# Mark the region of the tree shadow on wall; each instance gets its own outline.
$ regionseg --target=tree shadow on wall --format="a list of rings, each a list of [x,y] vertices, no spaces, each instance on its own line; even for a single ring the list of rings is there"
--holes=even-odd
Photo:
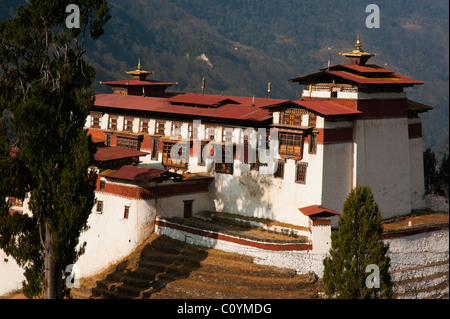
[[[207,248],[191,245],[163,236],[159,236],[143,248],[138,257],[138,259],[134,264],[129,258],[117,265],[114,271],[107,275],[105,279],[97,281],[96,287],[92,289],[92,298],[117,299],[129,299],[140,298],[147,299],[159,292],[169,283],[179,279],[186,278],[194,271],[200,267],[200,263],[208,256]]]

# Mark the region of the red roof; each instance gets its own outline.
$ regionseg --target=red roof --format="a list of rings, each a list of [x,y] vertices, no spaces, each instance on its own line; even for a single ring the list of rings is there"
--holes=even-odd
[[[363,65],[342,64],[323,69],[319,72],[308,75],[295,78],[290,80],[292,82],[298,82],[301,84],[307,84],[317,82],[317,81],[329,79],[330,76],[339,77],[360,84],[369,84],[373,85],[380,84],[399,84],[404,86],[408,86],[418,84],[423,84],[424,82],[403,76],[392,71],[373,64]]]
[[[141,167],[126,165],[117,170],[108,170],[100,173],[101,176],[113,178],[120,179],[135,181],[140,181],[145,182],[150,181],[154,179],[166,171],[166,170],[155,169],[149,168]]]
[[[154,97],[146,97],[130,95],[110,94],[96,94],[95,106],[99,107],[103,107],[134,110],[172,114],[179,114],[203,117],[231,119],[258,121],[263,121],[271,118],[270,112],[262,107],[286,102],[288,100],[280,100],[259,98],[226,96],[212,95],[208,97],[216,101],[219,99],[223,100],[230,100],[240,104],[231,103],[223,105],[219,107],[208,108],[204,107],[198,107],[170,104],[168,98]],[[187,94],[188,97],[193,94]],[[181,95],[187,95],[182,93]]]
[[[390,74],[394,73],[394,71],[387,69],[381,67],[373,64],[368,64],[363,66],[354,64],[346,64],[344,65],[339,65],[339,66],[356,71],[362,73],[390,73]]]
[[[307,207],[299,208],[299,209],[304,215],[308,216],[312,216],[320,214],[323,214],[329,217],[329,216],[334,215],[341,215],[338,212],[328,208],[326,208],[320,205],[312,205]]]
[[[115,160],[123,159],[140,156],[144,156],[148,154],[149,153],[134,150],[116,147],[101,147],[103,148],[98,148],[96,153],[94,156],[94,160],[98,162],[108,161]]]
[[[139,81],[141,80],[118,80],[120,81],[115,81],[103,82],[101,83],[108,85],[118,85],[139,86],[171,86],[176,84],[177,83],[170,82],[166,82],[151,80]]]
[[[227,103],[232,104],[239,104],[239,103],[227,97],[215,95],[205,95],[199,94],[188,93],[184,94],[180,94],[170,98],[167,100],[171,103],[191,104],[195,105],[216,106]]]
[[[298,105],[306,108],[313,111],[326,116],[337,115],[349,115],[362,113],[361,111],[355,110],[337,103],[331,101],[325,100],[306,100],[308,101],[301,100],[291,101]]]
[[[360,75],[355,74],[345,71],[333,71],[325,71],[328,73],[361,84],[404,84],[408,85],[413,84],[423,84],[423,82],[416,80],[394,73],[390,74],[386,74],[386,77],[367,77]]]

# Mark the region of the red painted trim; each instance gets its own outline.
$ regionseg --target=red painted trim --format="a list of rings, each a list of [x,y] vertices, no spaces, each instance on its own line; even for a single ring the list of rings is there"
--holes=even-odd
[[[313,226],[324,226],[331,225],[331,220],[313,220],[312,223]]]
[[[256,241],[251,241],[244,238],[239,238],[211,231],[205,230],[196,229],[188,226],[172,223],[166,220],[162,220],[157,218],[155,222],[157,226],[169,228],[187,232],[197,235],[209,238],[231,242],[242,245],[254,247],[267,250],[281,251],[298,250],[312,250],[312,244],[288,244],[268,243]]]
[[[409,124],[408,127],[408,133],[409,139],[422,137],[422,124],[420,123],[416,123],[412,124]]]
[[[158,197],[158,198],[174,196],[178,195],[195,193],[200,192],[208,192],[208,183],[206,182],[199,183],[193,184],[178,184],[166,186],[162,186],[147,188],[126,186],[114,184],[106,182],[105,184],[105,188],[101,190],[99,189],[100,185],[99,179],[97,182],[97,187],[96,191],[100,193],[104,193],[116,195],[134,199],[146,199]]]
[[[318,133],[318,143],[324,144],[346,142],[353,141],[353,128],[340,128],[336,129],[317,129]]]
[[[384,233],[380,236],[380,239],[390,239],[395,238],[406,237],[418,234],[436,231],[441,230],[448,229],[448,225],[440,225],[442,226],[438,226],[424,227],[419,229],[407,230],[398,231],[394,232]]]

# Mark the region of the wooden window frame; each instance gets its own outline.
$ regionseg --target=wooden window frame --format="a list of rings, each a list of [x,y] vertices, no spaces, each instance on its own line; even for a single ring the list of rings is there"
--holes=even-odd
[[[140,121],[139,128],[139,132],[144,133],[149,133],[149,124],[150,120],[148,119],[141,118]]]
[[[317,117],[316,114],[310,113],[308,117],[308,127],[312,127],[315,128],[316,126],[317,121]]]
[[[92,112],[90,115],[90,127],[93,128],[101,128],[102,115],[103,114],[99,113]]]
[[[99,190],[104,190],[106,185],[106,181],[101,179],[99,182]]]
[[[227,160],[227,155],[225,151],[225,146],[222,146],[222,159],[221,163],[215,163],[215,171],[216,173],[229,174],[233,175],[234,163],[234,149],[231,155],[232,160],[233,159],[231,163],[228,162],[230,162],[230,158],[229,156]]]
[[[133,123],[134,119],[131,117],[124,117],[123,127],[123,131],[133,132]]]
[[[166,121],[164,120],[156,120],[155,123],[155,135],[159,135],[164,136],[165,134],[165,127]]]
[[[309,154],[316,154],[317,152],[318,137],[318,133],[314,132],[310,134],[309,139]]]
[[[297,164],[296,162],[296,167],[295,182],[299,184],[306,184],[307,170],[308,164],[303,162],[298,162]]]
[[[302,126],[303,115],[304,111],[300,109],[290,109],[286,110],[280,114],[280,124],[290,125],[297,126]]]
[[[172,121],[171,126],[171,131],[170,136],[174,138],[182,138],[182,124],[184,123],[180,122]],[[180,134],[175,134],[178,133]]]
[[[287,158],[302,159],[303,157],[304,135],[302,134],[279,132],[279,153],[282,158]]]
[[[118,129],[118,116],[114,116],[110,115],[109,117],[108,124],[108,129],[115,131],[119,130]],[[115,121],[114,125],[113,122],[113,121]]]
[[[278,160],[277,167],[277,171],[273,174],[274,178],[283,179],[284,179],[285,163],[285,161],[283,160]]]
[[[103,206],[103,201],[97,201],[96,208],[96,213],[100,214],[103,213],[103,209],[104,205]]]
[[[124,205],[124,214],[123,219],[128,219],[129,215],[130,206]]]
[[[217,133],[217,127],[215,126],[205,126],[204,139],[205,140],[214,141],[216,137]],[[213,130],[213,134],[211,134],[210,130]]]

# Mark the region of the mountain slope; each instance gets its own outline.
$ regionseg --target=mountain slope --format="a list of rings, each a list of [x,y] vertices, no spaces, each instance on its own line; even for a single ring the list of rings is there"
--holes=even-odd
[[[326,66],[329,60],[331,65],[345,63],[346,59],[337,53],[353,50],[357,32],[361,34],[364,51],[379,54],[370,61],[399,73],[425,82],[425,84],[408,91],[410,98],[434,107],[433,111],[423,115],[424,147],[431,146],[438,151],[448,149],[449,92],[448,88],[449,72],[449,2],[440,0],[421,1],[417,0],[380,0],[376,2],[380,9],[380,29],[368,29],[364,23],[368,15],[365,11],[367,3],[356,0],[304,0],[300,1],[282,0],[262,0],[258,1],[242,0],[136,0],[132,1],[108,0],[112,17],[105,29],[105,34],[95,42],[90,42],[87,54],[97,73],[96,92],[110,92],[108,88],[97,82],[126,78],[124,71],[136,68],[138,58],[142,61],[143,68],[156,73],[150,78],[178,82],[172,89],[179,91],[201,92],[201,78],[206,77],[206,93],[219,93],[263,97],[267,96],[267,82],[272,82],[272,98],[296,99],[300,97],[301,87],[288,81],[288,79],[316,71]],[[21,1],[16,0],[7,4],[0,2],[3,19],[11,15],[11,8]]]

